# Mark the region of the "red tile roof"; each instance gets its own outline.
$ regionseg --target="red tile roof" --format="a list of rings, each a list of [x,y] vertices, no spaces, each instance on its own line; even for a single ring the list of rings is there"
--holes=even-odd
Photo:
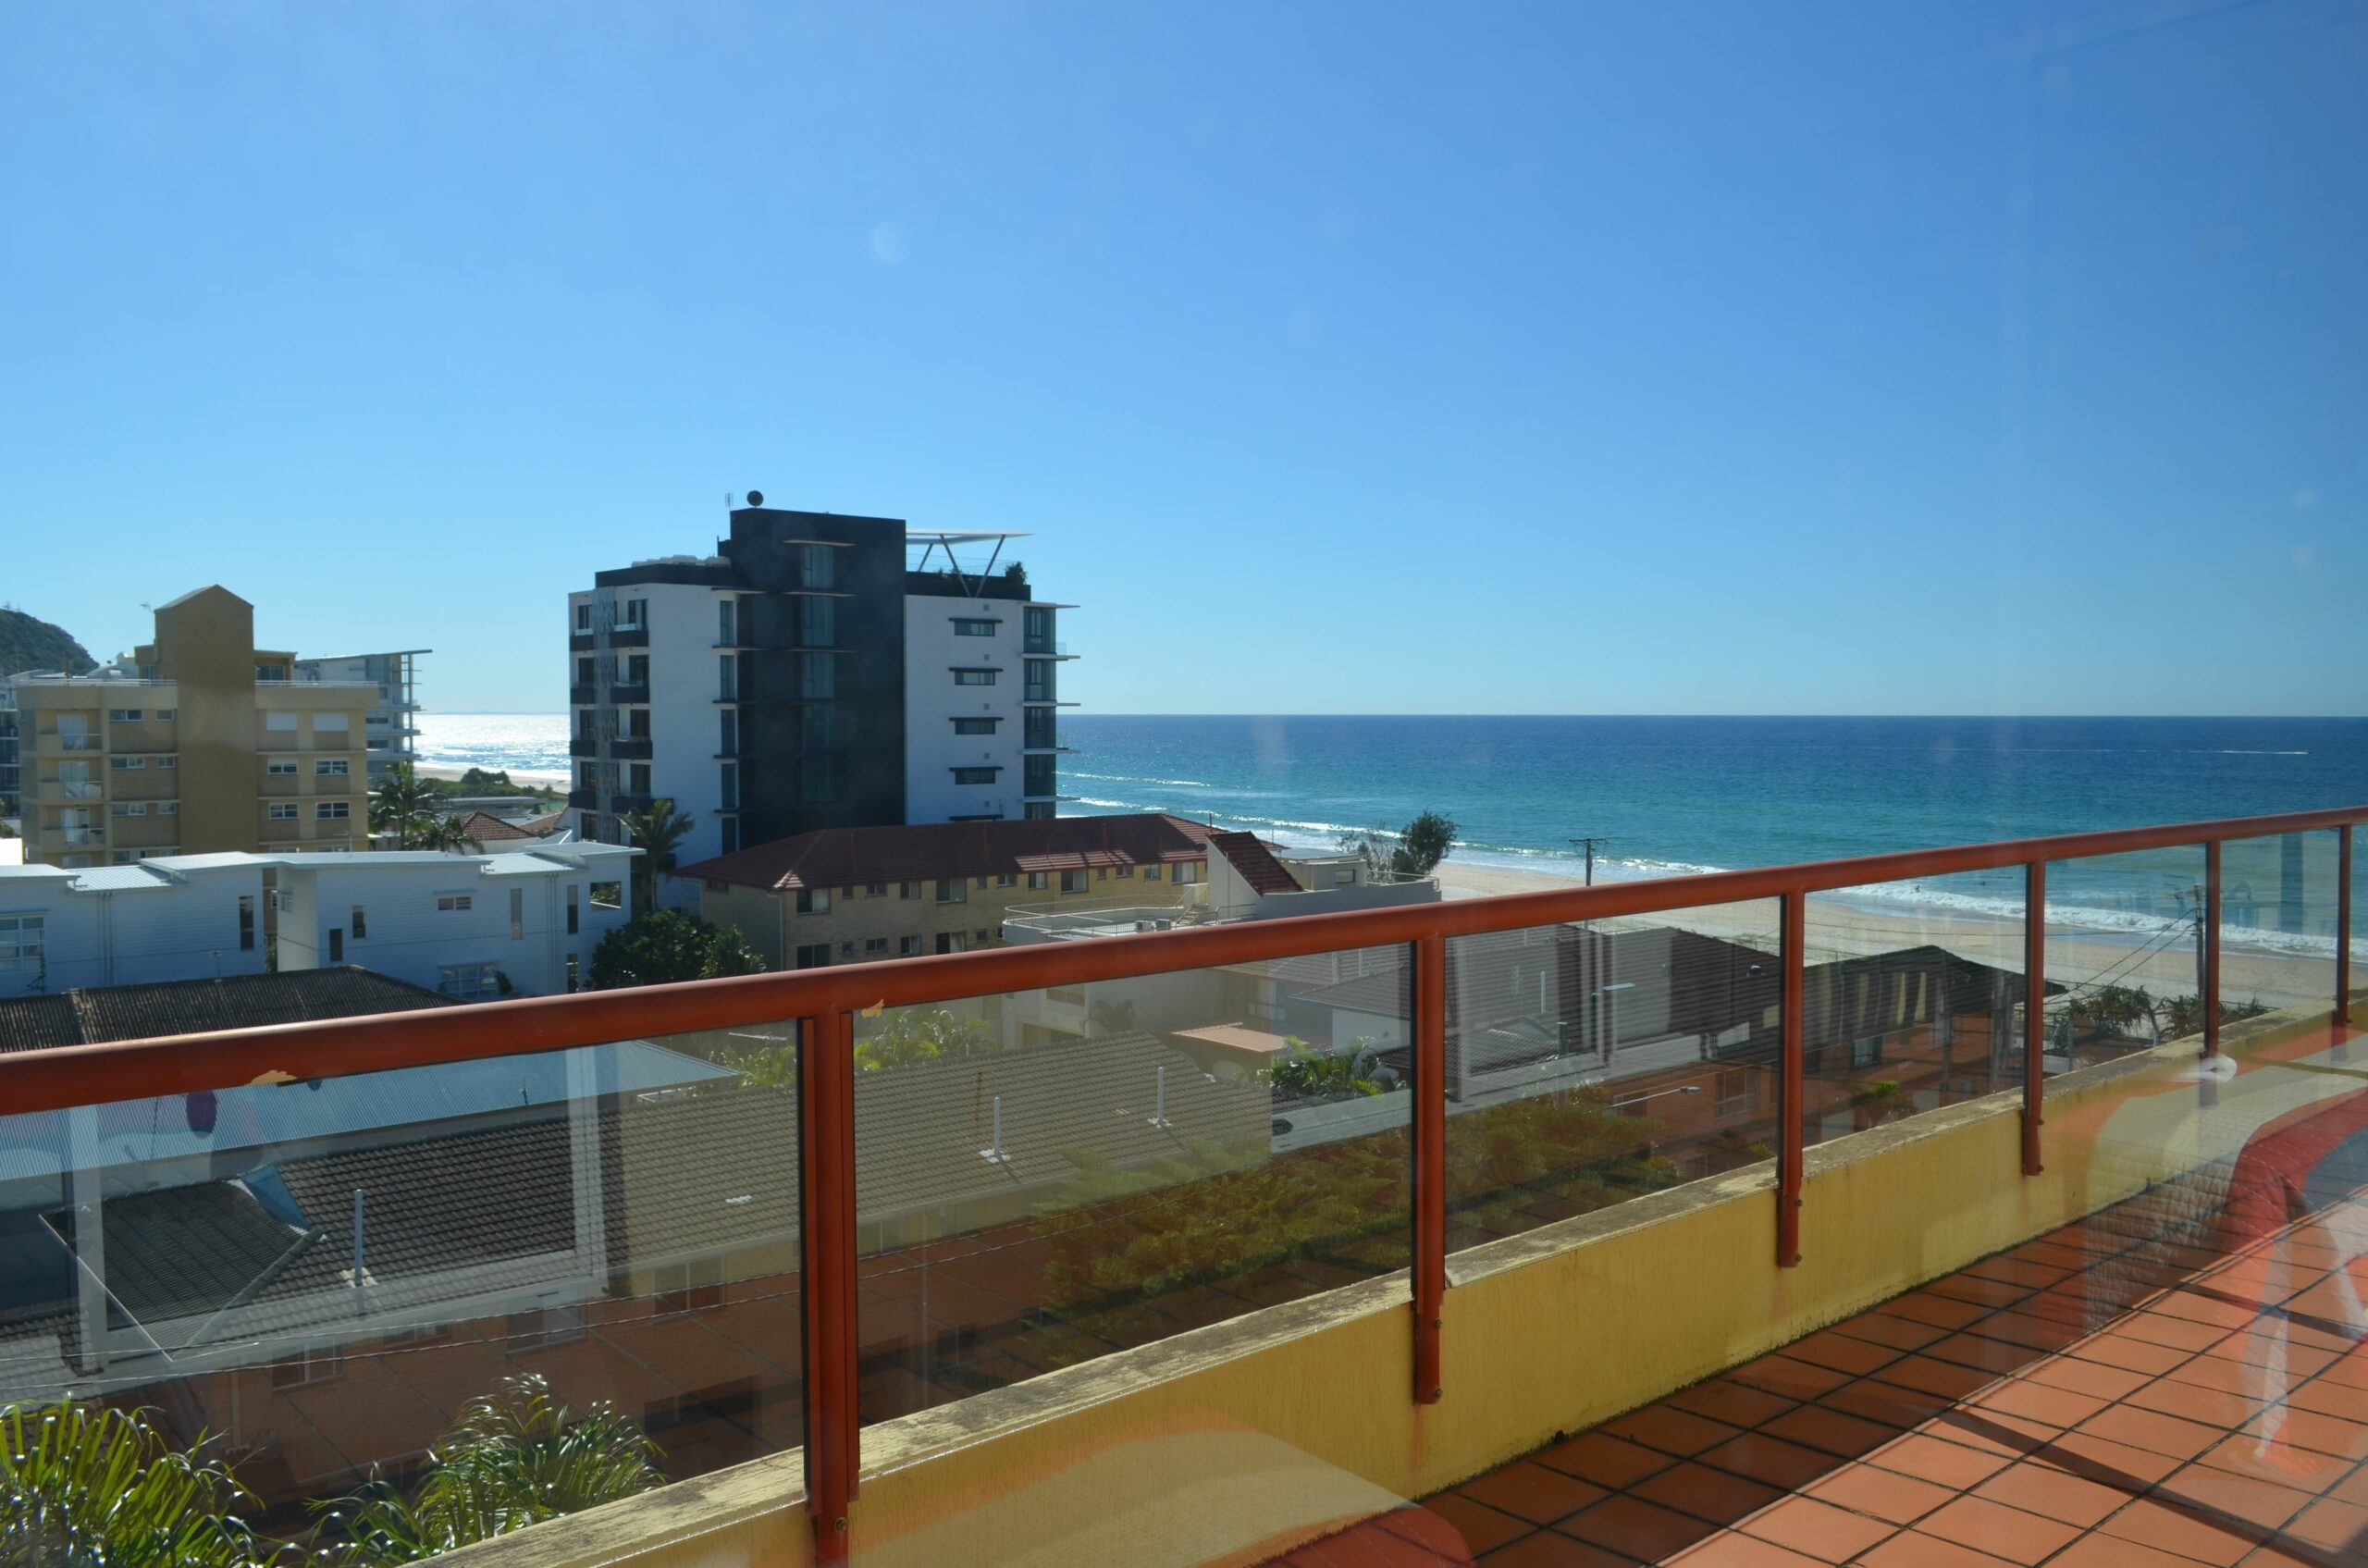
[[[483,845],[545,837],[564,825],[565,810],[541,817],[518,821],[501,819],[480,810],[472,812],[464,821],[463,827],[469,837]]]
[[[1253,833],[1237,831],[1210,833],[1209,841],[1241,877],[1252,891],[1262,895],[1301,892],[1301,884]]]
[[[1211,828],[1166,813],[819,830],[692,864],[672,873],[686,878],[776,890],[845,887],[868,883],[1184,862],[1206,858]]]

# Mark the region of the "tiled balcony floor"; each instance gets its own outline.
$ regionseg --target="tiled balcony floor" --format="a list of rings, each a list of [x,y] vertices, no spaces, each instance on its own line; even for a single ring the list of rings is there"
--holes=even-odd
[[[2121,1568],[2368,1563],[2368,1093],[2353,1096],[2260,1158],[2148,1192],[1469,1483],[1283,1558],[1293,1568],[1449,1563],[1494,1568],[1862,1564],[1869,1568],[2000,1568],[2001,1564]]]

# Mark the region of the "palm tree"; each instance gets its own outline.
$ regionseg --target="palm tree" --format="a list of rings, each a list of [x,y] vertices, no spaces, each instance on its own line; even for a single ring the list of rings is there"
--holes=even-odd
[[[321,1530],[343,1537],[343,1546],[320,1552],[321,1560],[353,1568],[410,1562],[664,1485],[657,1448],[636,1425],[604,1401],[579,1415],[554,1399],[541,1376],[504,1377],[495,1393],[472,1401],[445,1439],[430,1448],[428,1475],[409,1499],[383,1481],[322,1508]]]
[[[369,812],[370,824],[375,832],[395,833],[399,847],[411,848],[421,831],[434,821],[439,797],[435,790],[417,776],[412,764],[403,761],[391,768],[374,791]]]
[[[628,842],[643,850],[633,869],[636,908],[645,909],[654,907],[657,875],[675,869],[677,846],[697,823],[690,814],[676,810],[672,796],[660,796],[645,810],[624,813],[620,820]]]
[[[188,1451],[175,1450],[138,1414],[68,1401],[46,1407],[9,1406],[0,1412],[0,1562],[119,1565],[123,1568],[260,1568],[281,1558],[282,1549],[264,1543],[231,1511],[242,1500],[253,1500],[227,1466],[201,1456],[205,1439]]]
[[[415,829],[413,846],[424,849],[455,853],[481,853],[483,847],[477,839],[468,833],[462,819],[456,815],[430,816]]]

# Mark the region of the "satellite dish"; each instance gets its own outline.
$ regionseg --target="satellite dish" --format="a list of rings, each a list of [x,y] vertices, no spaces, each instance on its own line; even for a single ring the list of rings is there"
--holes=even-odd
[[[746,493],[746,504],[751,507],[762,507],[764,499],[761,491],[752,490]]]

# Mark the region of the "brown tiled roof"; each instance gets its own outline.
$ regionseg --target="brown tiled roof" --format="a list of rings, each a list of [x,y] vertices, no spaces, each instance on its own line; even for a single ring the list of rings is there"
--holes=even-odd
[[[451,998],[359,967],[344,967],[69,990],[59,994],[0,999],[0,1052],[154,1038],[161,1036],[454,1006]]]
[[[527,819],[515,824],[532,836],[547,836],[559,831],[566,825],[567,810],[563,809],[543,816]]]
[[[1243,879],[1252,891],[1262,895],[1301,892],[1299,883],[1260,839],[1246,831],[1211,832],[1208,841]]]
[[[500,841],[523,840],[540,835],[527,832],[524,826],[480,810],[472,812],[462,821],[462,828],[467,836],[481,845]]]
[[[686,878],[776,890],[845,887],[870,883],[1181,862],[1205,858],[1212,829],[1172,814],[1141,814],[820,830],[697,862],[672,873]]]

